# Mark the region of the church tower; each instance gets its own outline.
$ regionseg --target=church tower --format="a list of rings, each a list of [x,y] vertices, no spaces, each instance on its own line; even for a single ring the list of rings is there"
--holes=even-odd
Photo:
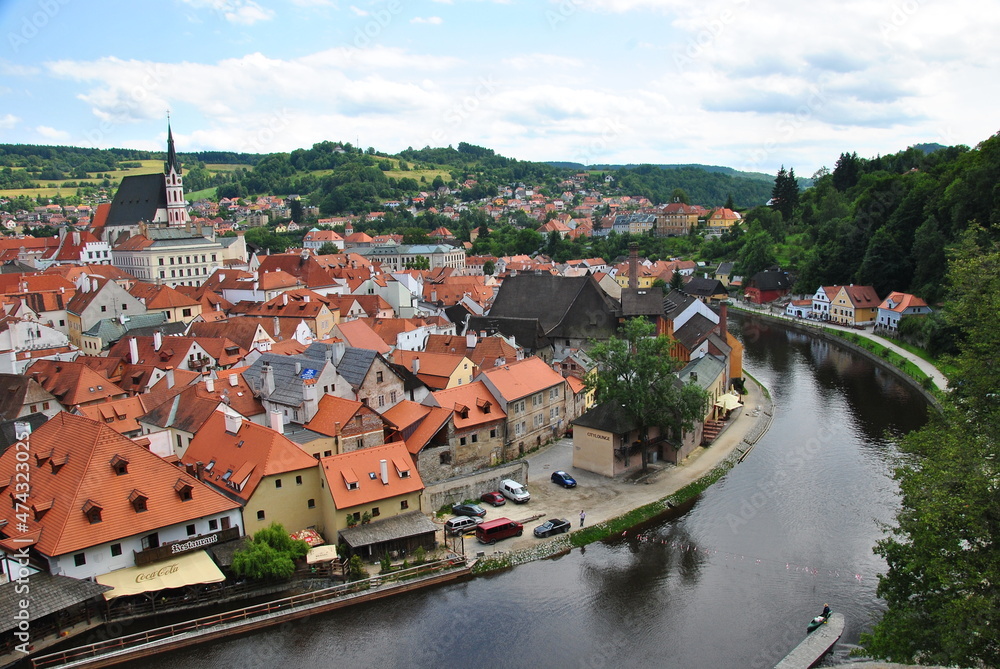
[[[180,164],[177,158],[170,124],[168,119],[168,138],[167,159],[164,165],[164,176],[166,189],[167,209],[167,221],[168,227],[184,227],[188,225],[190,220],[183,191],[183,183]]]

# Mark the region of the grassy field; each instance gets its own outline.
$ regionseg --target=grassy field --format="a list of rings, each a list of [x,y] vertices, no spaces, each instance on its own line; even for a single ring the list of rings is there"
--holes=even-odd
[[[189,202],[194,202],[198,200],[207,199],[213,200],[216,199],[216,195],[217,187],[212,187],[192,192],[186,194],[185,197]]]

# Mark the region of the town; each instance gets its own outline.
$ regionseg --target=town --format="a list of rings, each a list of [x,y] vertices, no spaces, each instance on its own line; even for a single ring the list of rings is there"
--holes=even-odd
[[[873,286],[817,286],[814,296],[795,299],[788,273],[773,267],[740,277],[732,263],[640,257],[637,243],[622,257],[556,261],[542,253],[505,256],[469,255],[476,236],[491,234],[487,223],[462,242],[442,225],[419,244],[404,243],[403,234],[368,234],[362,230],[386,213],[320,219],[318,207],[289,196],[190,202],[170,132],[163,172],[124,177],[106,203],[46,206],[2,214],[4,228],[51,226],[58,234],[36,237],[18,233],[0,240],[2,433],[0,480],[12,503],[0,517],[3,580],[9,588],[30,573],[33,596],[49,595],[60,604],[33,615],[32,639],[63,635],[83,620],[95,625],[113,610],[139,610],[159,599],[161,608],[189,609],[192,592],[215,583],[214,598],[248,590],[239,563],[248,539],[279,527],[307,543],[326,577],[348,578],[351,559],[372,575],[415,556],[471,555],[508,534],[481,519],[486,505],[520,501],[518,490],[535,485],[524,456],[571,435],[572,467],[552,473],[561,485],[574,486],[573,472],[618,479],[641,475],[650,463],[681,464],[700,447],[710,447],[743,405],[743,346],[726,325],[730,300],[782,305],[787,316],[892,332],[906,316],[930,313],[924,300],[895,290],[881,299]],[[482,198],[479,209],[491,219],[517,211],[543,237],[567,239],[621,235],[720,237],[742,221],[735,210],[627,197],[603,198],[580,173],[560,183],[567,190],[551,198],[519,185]],[[696,385],[707,400],[691,431],[655,429],[647,435],[612,403],[594,402],[592,348],[618,336],[631,319],[642,319],[669,340],[678,385]],[[292,217],[274,232],[302,232],[301,246],[276,252],[248,241],[251,230],[292,214],[317,223],[307,228]],[[443,185],[406,201],[384,201],[390,211],[417,205],[450,189]],[[20,646],[14,615],[3,633],[6,653]],[[447,205],[432,212],[457,222],[468,207]],[[537,536],[570,529],[561,518]]]

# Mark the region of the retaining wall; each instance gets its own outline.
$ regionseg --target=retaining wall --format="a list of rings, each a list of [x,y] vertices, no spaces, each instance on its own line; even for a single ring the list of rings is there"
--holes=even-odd
[[[508,478],[523,483],[527,482],[528,464],[525,460],[518,460],[473,474],[449,479],[426,487],[421,496],[421,507],[425,513],[434,513],[443,506],[458,503],[468,499],[479,499],[483,493],[498,490],[500,481]]]

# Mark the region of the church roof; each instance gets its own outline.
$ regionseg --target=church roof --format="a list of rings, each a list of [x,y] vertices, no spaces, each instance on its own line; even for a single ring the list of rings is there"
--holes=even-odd
[[[164,174],[129,175],[123,178],[113,200],[104,227],[132,226],[141,221],[154,221],[157,210],[166,208],[167,201]]]

